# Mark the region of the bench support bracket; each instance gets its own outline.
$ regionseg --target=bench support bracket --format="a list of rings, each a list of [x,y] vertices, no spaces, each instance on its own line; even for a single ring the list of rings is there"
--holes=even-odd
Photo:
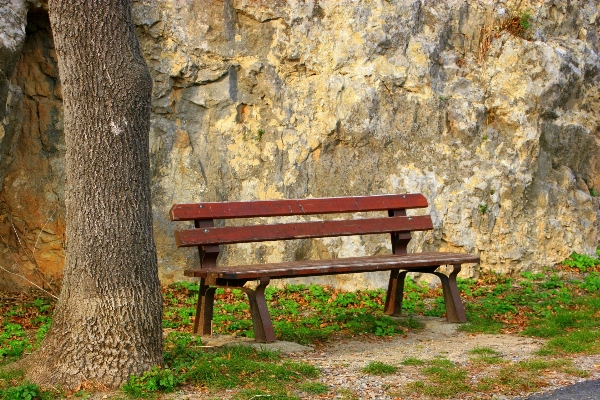
[[[254,289],[247,288],[243,286],[248,280],[236,280],[207,278],[201,278],[200,283],[199,294],[194,325],[194,333],[203,336],[208,336],[212,335],[212,325],[214,301],[214,296],[215,292],[218,287],[231,288],[237,288],[243,291],[247,294],[249,301],[253,324],[253,328],[256,341],[262,343],[270,343],[276,340],[273,327],[267,305],[264,291],[271,280],[267,277],[260,278],[258,286]]]
[[[439,267],[434,267],[405,270],[391,270],[390,277],[384,310],[384,313],[393,316],[401,316],[405,280],[407,272],[417,272],[434,274],[440,278],[442,285],[446,310],[446,314],[448,322],[461,323],[467,322],[465,311],[460,296],[456,281],[457,274],[461,271],[461,264],[455,264],[449,275],[434,271]]]
[[[449,322],[460,323],[467,322],[465,311],[462,303],[456,281],[457,274],[461,271],[461,264],[455,264],[451,273],[447,276],[440,272],[432,272],[441,279],[445,303],[447,318]]]
[[[194,325],[194,333],[204,336],[212,334],[212,324],[214,300],[214,294],[217,287],[212,287],[206,284],[206,278],[201,278],[199,286],[199,294]]]
[[[253,328],[256,341],[260,343],[268,343],[275,342],[276,339],[270,315],[268,309],[265,297],[265,290],[270,281],[269,277],[260,278],[258,286],[254,290],[252,289],[243,287],[241,288],[248,296],[253,324]]]

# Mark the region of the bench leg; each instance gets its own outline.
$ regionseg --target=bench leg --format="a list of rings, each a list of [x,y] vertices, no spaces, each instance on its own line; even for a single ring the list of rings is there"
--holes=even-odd
[[[456,281],[456,277],[461,269],[461,264],[453,264],[453,270],[447,277],[445,274],[438,272],[432,272],[441,279],[446,309],[447,318],[449,322],[462,323],[467,322],[465,311],[462,303]]]
[[[264,292],[266,287],[271,280],[267,277],[263,278],[260,278],[260,282],[254,291],[252,289],[242,288],[247,294],[249,299],[254,331],[255,339],[257,342],[264,343],[270,343],[276,340],[270,315],[268,310]]]
[[[199,296],[196,311],[196,315],[194,323],[194,334],[199,334],[203,336],[208,336],[212,335],[212,325],[214,301],[215,287],[211,287],[205,284],[205,280],[203,277],[200,281]]]
[[[398,268],[390,271],[390,276],[384,309],[384,313],[393,316],[400,316],[402,309],[403,294],[406,275],[408,271],[399,271]]]

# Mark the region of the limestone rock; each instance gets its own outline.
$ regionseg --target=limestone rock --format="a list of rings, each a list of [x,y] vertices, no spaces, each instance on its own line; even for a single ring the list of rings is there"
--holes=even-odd
[[[415,234],[409,249],[480,253],[482,269],[506,272],[535,269],[556,263],[574,251],[592,254],[599,241],[599,199],[590,195],[600,190],[599,69],[599,10],[595,0],[425,2],[418,0],[397,0],[365,3],[353,0],[321,1],[270,1],[230,0],[221,2],[137,0],[133,9],[140,39],[154,82],[151,146],[154,223],[161,276],[165,282],[182,278],[183,268],[197,266],[197,251],[175,248],[168,211],[172,203],[420,192],[428,198],[435,227],[434,232]],[[60,118],[60,91],[49,32],[42,40],[39,19],[29,23],[27,43],[14,76],[11,117],[20,150],[10,165],[0,159],[0,176],[6,176],[0,195],[6,220],[21,221],[15,229],[5,222],[3,236],[18,232],[31,243],[38,236],[53,244],[33,252],[46,262],[40,276],[58,279],[63,247],[62,179],[63,147]],[[386,236],[340,238],[244,246],[222,253],[224,264],[349,256],[390,251]],[[323,278],[326,282],[347,288],[385,286],[383,274]],[[0,244],[6,254],[21,254],[14,238]],[[475,274],[475,268],[466,268],[466,276]],[[1,266],[14,263],[8,256]]]

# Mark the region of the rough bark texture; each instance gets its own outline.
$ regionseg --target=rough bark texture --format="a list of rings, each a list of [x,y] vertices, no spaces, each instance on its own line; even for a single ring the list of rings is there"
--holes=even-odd
[[[65,388],[75,388],[85,380],[109,386],[119,386],[131,374],[139,373],[162,362],[161,298],[152,228],[149,167],[149,119],[152,82],[140,49],[132,20],[130,0],[115,0],[103,2],[56,0],[50,2],[50,16],[63,88],[66,152],[66,233],[67,251],[63,287],[50,330],[40,349],[23,361],[29,379],[41,385],[59,385]]]

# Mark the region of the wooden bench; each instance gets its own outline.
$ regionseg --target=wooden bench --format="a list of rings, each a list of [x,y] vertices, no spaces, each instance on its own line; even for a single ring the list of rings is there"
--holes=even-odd
[[[272,342],[276,340],[264,293],[271,279],[380,271],[391,271],[384,312],[390,315],[400,315],[401,311],[405,277],[407,272],[433,273],[441,279],[448,322],[467,322],[456,282],[456,277],[463,263],[479,263],[479,257],[467,254],[440,252],[407,253],[407,245],[411,238],[410,232],[428,230],[434,228],[430,215],[407,216],[406,209],[427,208],[427,201],[422,194],[395,194],[371,196],[236,202],[211,202],[191,204],[176,204],[171,208],[170,217],[172,221],[194,221],[195,229],[175,230],[175,239],[178,247],[199,247],[200,268],[184,271],[185,276],[200,278],[200,288],[194,328],[194,333],[209,336],[212,332],[214,294],[217,287],[239,288],[248,294],[255,337],[257,342]],[[217,266],[217,259],[220,250],[219,245],[267,241],[375,234],[390,233],[393,254],[335,259],[304,260],[277,263],[233,266]],[[238,226],[216,226],[215,220],[263,217],[368,212],[373,211],[387,211],[388,216],[361,219],[327,220],[288,223]],[[442,265],[453,266],[448,276],[435,270]],[[244,287],[247,281],[258,280],[258,286],[254,289]]]

